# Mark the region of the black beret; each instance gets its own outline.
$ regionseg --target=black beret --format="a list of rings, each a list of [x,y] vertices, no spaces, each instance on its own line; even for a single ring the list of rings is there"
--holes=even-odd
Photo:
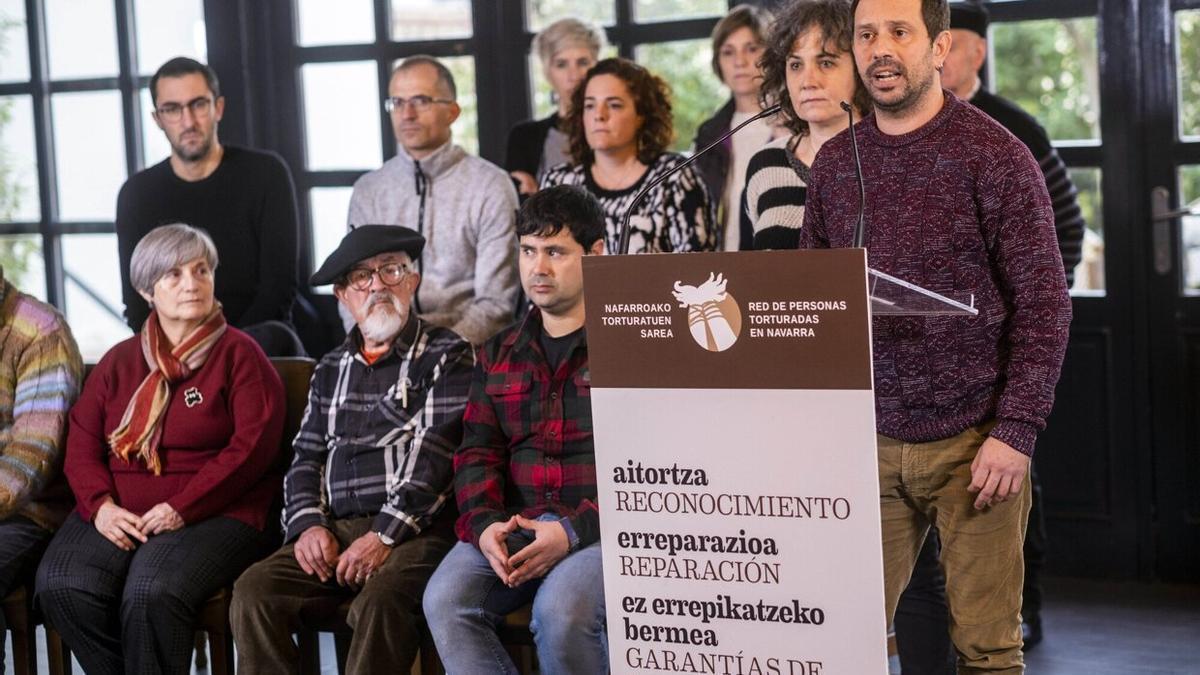
[[[413,261],[418,260],[426,240],[421,234],[407,227],[391,225],[360,225],[350,231],[309,280],[312,286],[318,286],[333,283],[361,261],[386,252],[406,252]]]
[[[989,14],[986,8],[977,2],[970,1],[968,2],[954,3],[950,4],[950,25],[952,29],[965,29],[976,33],[987,39],[987,32],[989,20]]]

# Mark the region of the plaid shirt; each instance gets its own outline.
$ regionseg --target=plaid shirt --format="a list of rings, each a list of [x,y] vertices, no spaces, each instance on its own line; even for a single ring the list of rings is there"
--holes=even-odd
[[[549,514],[560,517],[575,546],[581,548],[600,540],[586,336],[582,333],[555,372],[551,372],[538,338],[542,330],[541,314],[535,307],[524,321],[500,333],[481,348],[464,420],[464,440],[454,457],[455,489],[461,514],[455,529],[461,541],[475,543],[486,528],[517,513],[529,519]]]
[[[306,411],[294,444],[295,457],[285,479],[283,523],[286,530],[285,541],[292,541],[312,525],[328,525],[330,520],[374,515],[373,530],[400,542],[422,532],[449,499],[452,486],[452,454],[462,439],[462,419],[474,358],[470,345],[450,330],[428,325],[414,317],[406,323],[391,350],[369,365],[360,352],[361,335],[356,327],[343,345],[324,356],[313,374]]]

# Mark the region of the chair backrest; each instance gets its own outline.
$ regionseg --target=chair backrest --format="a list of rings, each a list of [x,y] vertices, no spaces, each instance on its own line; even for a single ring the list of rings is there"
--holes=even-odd
[[[316,363],[313,359],[305,357],[271,357],[271,361],[283,382],[285,390],[286,412],[282,444],[290,464],[291,445],[299,429],[307,403],[310,382]]]

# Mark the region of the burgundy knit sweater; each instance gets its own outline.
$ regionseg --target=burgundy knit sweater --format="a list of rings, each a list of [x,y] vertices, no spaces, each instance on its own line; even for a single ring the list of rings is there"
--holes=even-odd
[[[75,495],[80,516],[89,522],[108,497],[139,516],[160,502],[169,503],[189,526],[213,516],[228,516],[263,531],[268,524],[267,510],[281,489],[282,476],[272,468],[280,451],[286,404],[282,382],[271,363],[251,338],[231,326],[215,343],[205,363],[188,378],[171,387],[159,452],[162,463],[162,475],[155,476],[140,458],[127,462],[113,454],[106,439],[119,424],[128,402],[149,372],[138,334],[114,346],[89,375],[77,402],[71,410],[64,471]]]
[[[866,187],[866,242],[869,266],[962,302],[974,295],[978,317],[876,317],[872,323],[877,429],[881,434],[911,443],[949,438],[980,422],[998,420],[990,435],[1031,456],[1038,431],[1045,428],[1067,343],[1071,306],[1055,238],[1053,214],[1042,172],[1024,145],[985,114],[947,93],[942,110],[921,129],[895,137],[881,133],[872,114],[855,125]],[[850,247],[859,199],[849,135],[845,131],[824,145],[812,168],[800,248]]]

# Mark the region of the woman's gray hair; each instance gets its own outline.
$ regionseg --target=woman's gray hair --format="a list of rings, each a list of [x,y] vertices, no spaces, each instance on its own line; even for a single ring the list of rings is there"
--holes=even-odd
[[[533,40],[533,50],[546,68],[556,53],[568,48],[581,46],[590,50],[594,58],[599,59],[600,52],[608,46],[605,31],[597,25],[574,18],[565,18],[554,22],[538,33]]]
[[[144,236],[135,247],[130,262],[130,281],[135,290],[152,296],[155,283],[171,269],[201,257],[205,258],[211,270],[215,271],[218,264],[218,255],[213,241],[204,230],[182,223],[176,223],[157,227]]]

